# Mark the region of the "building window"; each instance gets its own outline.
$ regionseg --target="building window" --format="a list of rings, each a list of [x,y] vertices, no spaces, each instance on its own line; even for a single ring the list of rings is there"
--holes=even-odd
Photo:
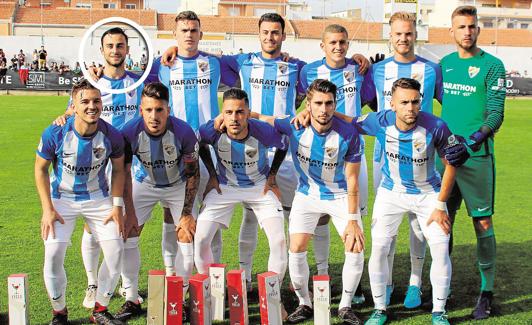
[[[491,22],[484,22],[483,25],[484,28],[493,28],[493,23]]]
[[[228,9],[228,12],[229,16],[239,16],[240,14],[240,8],[238,7],[232,7]]]
[[[76,6],[78,8],[92,8],[92,4],[90,3],[77,3]]]
[[[136,4],[125,4],[125,9],[136,9]]]
[[[513,24],[515,23],[507,23],[507,28],[509,29],[513,29],[515,25]]]
[[[523,29],[527,29],[529,28],[529,24],[527,23],[521,23],[520,28]]]
[[[103,6],[104,9],[116,9],[116,4],[114,3],[104,3]]]

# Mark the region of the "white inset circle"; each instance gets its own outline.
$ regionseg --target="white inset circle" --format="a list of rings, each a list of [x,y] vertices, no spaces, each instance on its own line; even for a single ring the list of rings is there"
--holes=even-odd
[[[78,59],[83,75],[91,84],[102,92],[113,94],[123,94],[134,90],[142,84],[144,83],[151,70],[153,62],[151,59],[153,52],[153,48],[148,35],[142,27],[133,21],[129,19],[121,17],[110,17],[97,22],[86,31],[81,42],[78,54]],[[130,26],[134,29],[143,37],[148,49],[147,58],[148,56],[148,64],[144,72],[139,79],[133,84],[125,88],[117,89],[106,88],[101,85],[92,79],[85,67],[83,55],[85,52],[85,45],[89,38],[95,30],[103,25],[110,23],[114,23],[118,22],[126,24]]]

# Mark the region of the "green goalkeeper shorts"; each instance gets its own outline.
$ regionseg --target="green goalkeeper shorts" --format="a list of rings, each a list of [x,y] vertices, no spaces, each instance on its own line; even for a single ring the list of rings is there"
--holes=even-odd
[[[470,157],[462,167],[457,168],[455,183],[451,194],[447,202],[447,207],[450,215],[454,215],[461,205],[462,199],[464,200],[469,216],[474,217],[483,217],[492,216],[494,212],[495,178],[495,165],[493,155]],[[437,159],[437,166],[440,173],[444,170],[440,159]]]

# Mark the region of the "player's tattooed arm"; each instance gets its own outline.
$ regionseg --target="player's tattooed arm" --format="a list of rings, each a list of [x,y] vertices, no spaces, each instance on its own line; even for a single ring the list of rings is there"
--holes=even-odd
[[[276,181],[276,176],[279,169],[287,153],[287,150],[283,150],[277,149],[275,153],[273,158],[268,176],[265,184],[263,194],[265,194],[269,191],[271,191],[277,196],[280,201],[281,197],[281,194]]]
[[[344,244],[345,251],[350,252],[359,253],[363,251],[365,239],[364,234],[360,225],[361,221],[359,207],[359,191],[358,178],[360,170],[360,162],[345,162],[345,175],[347,183],[348,201],[348,209],[347,213],[349,220],[342,237]]]
[[[185,196],[184,204],[180,220],[176,230],[178,236],[181,242],[192,242],[195,234],[196,224],[193,216],[192,215],[192,211],[194,204],[196,195],[199,185],[199,162],[197,159],[197,152],[195,160],[185,160],[184,172],[186,177]],[[180,239],[184,237],[184,241]],[[184,234],[180,234],[181,231]]]
[[[218,194],[222,194],[220,189],[219,184],[217,177],[217,174],[211,155],[208,144],[200,144],[199,150],[199,154],[209,174],[209,179],[206,185],[206,187],[202,197],[204,198],[212,189],[216,190]]]
[[[452,223],[448,215],[446,208],[446,203],[450,196],[454,184],[456,172],[456,168],[448,163],[445,159],[442,159],[445,169],[442,178],[441,188],[438,197],[435,208],[427,221],[427,227],[433,222],[435,222],[441,227],[445,234],[449,234],[452,229]]]
[[[36,185],[42,208],[41,229],[41,239],[46,240],[50,234],[51,238],[55,238],[54,224],[57,220],[60,224],[64,224],[64,220],[56,211],[52,202],[50,192],[49,169],[51,162],[37,155],[36,154],[35,169],[35,177]]]
[[[123,213],[123,206],[119,205],[120,204],[115,204],[114,200],[122,200],[122,204],[123,205],[124,185],[125,181],[125,157],[122,153],[122,155],[116,158],[111,158],[112,169],[111,184],[111,194],[113,198],[113,206],[110,214],[104,221],[104,225],[111,221],[115,222],[118,231],[121,236],[125,239],[127,238],[127,234],[125,231],[125,219]]]

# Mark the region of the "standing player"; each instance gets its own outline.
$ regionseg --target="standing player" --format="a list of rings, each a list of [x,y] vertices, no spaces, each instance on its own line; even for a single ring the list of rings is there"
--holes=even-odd
[[[378,113],[371,113],[356,119],[346,118],[346,122],[351,120],[362,133],[377,137],[384,151],[384,163],[382,169],[383,179],[378,188],[374,205],[372,223],[372,249],[369,265],[370,283],[375,306],[375,310],[366,323],[372,325],[382,325],[387,321],[386,284],[389,272],[387,259],[392,241],[396,237],[404,213],[413,212],[418,219],[424,236],[427,240],[431,251],[432,261],[430,278],[433,289],[433,297],[432,324],[449,324],[446,318],[445,309],[451,278],[451,263],[448,250],[449,236],[451,223],[446,211],[445,203],[449,197],[454,182],[455,168],[444,161],[446,168],[442,179],[435,168],[435,153],[444,158],[447,148],[459,144],[456,138],[449,130],[444,122],[431,114],[420,111],[421,97],[420,93],[421,85],[416,80],[408,78],[399,78],[392,86],[391,110],[383,110]]]
[[[149,220],[153,208],[157,202],[161,202],[170,209],[175,217],[174,223],[177,230],[177,240],[191,242],[194,235],[195,223],[191,213],[199,181],[197,142],[194,132],[185,122],[170,116],[168,89],[160,83],[152,83],[145,86],[142,94],[140,116],[127,123],[122,130],[126,143],[126,185],[125,190],[128,206],[127,216],[136,216],[139,226],[132,229],[125,244],[124,259],[129,259],[128,268],[123,269],[124,285],[126,296],[126,302],[115,317],[125,320],[133,316],[139,316],[142,312],[137,296],[140,265],[139,239],[145,222]],[[130,175],[132,160],[132,156],[136,156],[133,179]],[[184,282],[188,284],[188,278],[183,278]]]
[[[364,76],[360,73],[358,64],[352,59],[345,58],[349,47],[348,34],[347,30],[342,26],[334,24],[328,26],[324,29],[320,46],[326,55],[323,59],[310,63],[302,69],[300,77],[301,83],[305,90],[315,79],[324,79],[329,80],[336,85],[336,111],[355,117],[361,115],[361,103],[366,102],[366,98],[370,95],[367,92],[369,89],[364,82]],[[359,207],[362,215],[367,214],[366,208],[368,195],[367,190],[367,169],[364,151],[364,146],[363,139],[359,138],[361,146],[360,150],[362,154],[358,184],[360,191]],[[316,252],[316,262],[318,274],[328,274],[329,240],[327,235],[326,240],[325,250]],[[328,226],[329,216],[325,216],[319,220],[315,233],[322,235],[315,239],[315,244],[319,242],[322,237],[330,233]]]
[[[413,14],[405,12],[396,12],[390,18],[390,42],[394,51],[393,56],[373,65],[366,76],[370,81],[369,85],[372,89],[371,101],[376,99],[377,111],[387,110],[391,109],[391,89],[394,82],[400,78],[411,78],[417,80],[421,86],[421,111],[433,114],[433,97],[441,103],[442,89],[442,77],[439,65],[416,55],[414,48],[417,36],[416,27],[416,18]],[[421,305],[422,272],[426,247],[426,242],[416,216],[409,212],[410,238],[410,250],[411,272],[409,283],[403,304],[407,308],[415,308]],[[383,149],[377,140],[374,147],[373,164],[373,185],[376,192],[382,179],[381,169],[384,162]],[[388,259],[389,278],[387,282],[386,303],[389,304],[393,286],[392,278],[393,264],[395,252],[396,238],[393,238]]]
[[[120,235],[125,236],[123,209],[124,169],[123,138],[117,130],[99,118],[102,110],[102,103],[99,90],[93,87],[86,79],[73,86],[72,92],[74,116],[63,126],[52,125],[44,131],[37,152],[35,167],[36,186],[40,197],[43,213],[41,224],[41,232],[45,245],[44,280],[53,308],[53,317],[52,324],[67,324],[66,291],[66,276],[64,268],[64,259],[78,215],[83,215],[104,253],[104,257],[109,271],[107,275],[99,274],[96,301],[92,315],[93,320],[98,324],[119,324],[107,310],[107,306],[117,283],[120,274],[123,244]],[[110,192],[105,170],[110,159],[112,165],[111,188]],[[54,173],[49,177],[49,165]]]
[[[223,106],[221,114],[227,133],[218,133],[214,126],[214,121],[210,121],[200,127],[201,155],[209,172],[210,178],[206,190],[201,213],[198,218],[197,232],[195,239],[195,262],[199,273],[208,273],[208,265],[214,261],[211,250],[211,242],[218,229],[229,227],[235,204],[239,203],[244,204],[254,211],[261,227],[267,236],[270,249],[268,264],[268,270],[277,273],[282,284],[287,265],[286,240],[285,241],[283,210],[278,196],[279,192],[275,178],[288,148],[288,140],[271,126],[264,122],[249,118],[250,112],[247,94],[242,90],[233,88],[223,93]],[[217,157],[217,171],[214,167],[210,154],[209,145],[213,147]],[[268,150],[273,147],[277,148],[270,168],[268,162]]]
[[[104,32],[101,37],[101,53],[105,61],[103,73],[98,80],[97,83],[106,89],[124,89],[134,84],[141,77],[125,70],[125,59],[129,52],[128,37],[122,28],[114,27]],[[139,106],[143,85],[130,92],[121,94],[102,93],[102,108],[101,119],[120,130],[126,123],[139,115]],[[87,277],[88,284],[85,297],[82,305],[87,308],[93,308],[96,295],[100,247],[95,238],[91,233],[90,229],[85,225],[82,238],[81,249],[82,257]],[[58,125],[64,125],[67,118],[74,113],[71,105],[73,96],[64,115],[58,117],[54,123]],[[123,259],[125,269],[131,268],[130,259]],[[129,247],[125,246],[125,253],[127,256]],[[110,167],[107,172],[110,176]],[[132,250],[131,254],[136,254]]]
[[[450,33],[457,46],[457,51],[444,57],[441,62],[444,84],[444,90],[442,110],[442,119],[447,122],[454,133],[469,138],[469,146],[472,151],[472,157],[457,171],[456,182],[447,206],[452,222],[464,199],[469,216],[471,216],[477,239],[477,256],[481,279],[481,293],[472,316],[476,319],[484,319],[489,317],[492,303],[495,269],[496,245],[492,219],[494,211],[495,178],[494,155],[494,134],[500,127],[503,121],[506,90],[504,65],[500,60],[477,47],[477,39],[480,32],[476,8],[471,6],[463,6],[455,9],[452,15],[452,25]]]
[[[334,224],[344,243],[345,251],[345,258],[342,274],[342,297],[339,305],[338,316],[345,322],[351,324],[362,324],[351,308],[351,301],[363,270],[364,259],[363,255],[364,241],[360,211],[358,207],[359,195],[358,184],[361,154],[360,147],[360,137],[353,127],[333,116],[336,106],[337,87],[329,81],[317,78],[307,89],[307,107],[310,112],[310,126],[297,130],[290,123],[288,118],[275,118],[259,114],[260,119],[268,122],[280,132],[288,136],[295,167],[299,177],[299,183],[290,214],[289,229],[290,240],[289,259],[289,269],[291,281],[299,300],[299,306],[287,319],[292,323],[298,323],[312,318],[313,310],[308,288],[309,272],[307,257],[307,247],[321,216],[327,214],[331,216]]]

